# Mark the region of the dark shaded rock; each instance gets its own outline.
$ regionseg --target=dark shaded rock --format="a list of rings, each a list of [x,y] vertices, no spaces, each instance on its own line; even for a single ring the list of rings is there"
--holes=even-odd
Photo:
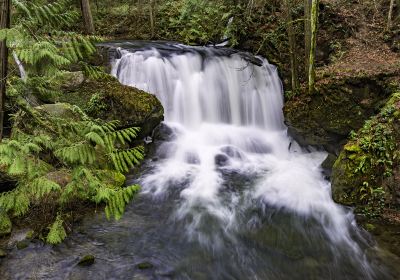
[[[224,166],[228,164],[229,160],[228,156],[224,154],[219,154],[215,156],[215,164],[218,166]]]
[[[311,96],[302,94],[287,101],[284,108],[285,121],[289,129],[288,132],[297,142],[304,146],[310,145],[321,146],[331,153],[338,154],[343,146],[346,142],[347,137],[351,131],[355,131],[362,127],[365,120],[374,115],[390,96],[391,92],[385,81],[385,77],[375,76],[359,76],[361,77],[335,78],[327,79],[320,81],[317,85],[316,93]]]
[[[160,124],[160,125],[155,128],[154,132],[153,137],[155,140],[166,141],[170,141],[174,139],[175,139],[175,133],[173,129],[163,123]]]
[[[337,158],[337,156],[333,154],[329,153],[327,157],[323,162],[321,165],[321,166],[323,169],[324,174],[328,177],[330,177],[332,173],[332,169],[335,162]]]
[[[81,266],[89,266],[93,264],[94,264],[95,260],[95,257],[92,255],[87,255],[83,257],[79,260],[78,265]]]
[[[148,262],[143,262],[138,264],[137,263],[137,268],[142,270],[149,269],[153,268],[155,266],[152,263]]]
[[[30,241],[26,239],[25,239],[21,241],[18,241],[16,244],[17,249],[20,250],[24,249],[28,247],[30,243]]]

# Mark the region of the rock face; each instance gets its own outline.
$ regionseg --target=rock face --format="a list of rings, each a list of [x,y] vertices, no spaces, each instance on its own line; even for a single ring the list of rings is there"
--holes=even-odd
[[[360,130],[355,134],[351,136],[351,139],[344,147],[333,167],[332,176],[332,185],[333,197],[338,203],[356,206],[356,210],[365,214],[381,214],[384,209],[389,207],[397,209],[400,205],[400,93],[395,93],[381,110],[379,114],[368,120]]]
[[[303,145],[313,145],[322,146],[329,152],[337,155],[344,144],[349,133],[353,130],[355,131],[362,127],[364,121],[376,113],[384,101],[389,97],[390,93],[378,77],[351,77],[344,79],[332,79],[325,83],[319,83],[317,86],[317,93],[307,98],[294,98],[286,102],[284,109],[285,116],[289,131],[297,141]]]
[[[141,128],[140,137],[151,135],[154,128],[159,125],[163,118],[164,111],[162,106],[158,99],[153,95],[135,88],[121,85],[117,79],[110,77],[111,78],[100,80],[87,80],[76,90],[67,93],[62,96],[60,101],[77,105],[85,111],[90,117],[97,118],[107,121],[118,120],[120,128],[131,127],[133,126]]]

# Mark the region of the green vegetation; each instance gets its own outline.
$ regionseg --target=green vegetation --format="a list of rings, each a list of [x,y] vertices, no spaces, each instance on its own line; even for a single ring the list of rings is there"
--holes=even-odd
[[[47,242],[53,244],[60,243],[66,236],[69,229],[64,226],[71,222],[70,211],[76,205],[86,202],[104,206],[107,218],[120,219],[127,205],[138,191],[140,186],[134,185],[125,187],[125,174],[143,158],[144,149],[140,146],[131,147],[130,143],[137,137],[138,128],[130,126],[121,127],[117,121],[110,120],[106,122],[90,118],[80,107],[64,103],[37,105],[45,102],[57,100],[63,95],[62,82],[68,68],[80,69],[89,79],[113,79],[99,69],[85,62],[97,51],[94,44],[99,38],[94,36],[86,36],[70,31],[79,16],[70,1],[62,0],[48,4],[32,1],[14,1],[13,3],[13,23],[10,28],[0,30],[0,40],[5,40],[9,49],[21,62],[24,66],[27,76],[18,77],[12,71],[7,86],[8,110],[14,113],[11,117],[12,129],[10,136],[0,143],[0,171],[16,180],[16,187],[0,194],[0,234],[8,234],[11,229],[11,220],[41,212],[46,212],[45,216],[39,218],[36,235],[41,237]],[[89,114],[94,110],[102,110],[101,104],[92,96],[86,109]]]
[[[334,166],[333,195],[338,202],[346,204],[357,205],[357,210],[368,216],[376,216],[381,214],[385,207],[390,207],[396,197],[399,190],[395,183],[391,179],[398,170],[400,163],[400,93],[395,93],[378,115],[367,121],[361,129],[356,133],[352,133],[349,141],[345,146]]]

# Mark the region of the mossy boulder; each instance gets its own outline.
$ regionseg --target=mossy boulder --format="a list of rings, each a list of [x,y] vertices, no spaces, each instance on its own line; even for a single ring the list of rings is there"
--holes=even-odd
[[[295,139],[303,145],[311,145],[322,146],[330,152],[337,155],[342,147],[345,143],[347,137],[352,130],[357,130],[362,127],[364,121],[376,113],[390,95],[380,77],[351,77],[344,79],[331,79],[322,81],[317,84],[316,92],[313,96],[304,94],[294,97],[287,101],[284,108],[286,123],[289,127],[289,131]]]
[[[155,127],[159,125],[163,118],[164,111],[162,106],[158,99],[153,95],[135,88],[122,85],[116,78],[110,77],[99,80],[87,80],[76,90],[65,93],[60,99],[60,101],[77,105],[81,108],[91,117],[101,119],[105,121],[119,120],[119,128],[134,127],[141,127],[140,137],[149,136]]]
[[[395,93],[381,110],[379,114],[368,120],[360,130],[352,135],[350,140],[344,147],[333,167],[332,176],[332,187],[333,197],[335,201],[342,204],[356,206],[356,210],[368,215],[379,215],[386,208],[390,207],[400,209],[400,93]]]
[[[72,105],[67,103],[56,103],[54,104],[46,104],[35,107],[39,112],[44,112],[49,114],[55,117],[61,118],[65,118],[77,120],[81,119],[80,115]]]
[[[93,264],[94,264],[95,260],[95,257],[92,255],[87,255],[83,257],[79,260],[78,265],[81,266],[89,266]]]

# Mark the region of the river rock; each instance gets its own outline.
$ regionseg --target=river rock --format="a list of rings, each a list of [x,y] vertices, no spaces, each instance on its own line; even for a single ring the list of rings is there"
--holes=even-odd
[[[94,264],[95,260],[95,257],[92,255],[86,255],[80,259],[78,263],[79,266],[89,266],[93,264]]]
[[[19,241],[16,243],[16,246],[18,250],[22,250],[28,247],[30,243],[30,241],[26,239],[25,240]]]

